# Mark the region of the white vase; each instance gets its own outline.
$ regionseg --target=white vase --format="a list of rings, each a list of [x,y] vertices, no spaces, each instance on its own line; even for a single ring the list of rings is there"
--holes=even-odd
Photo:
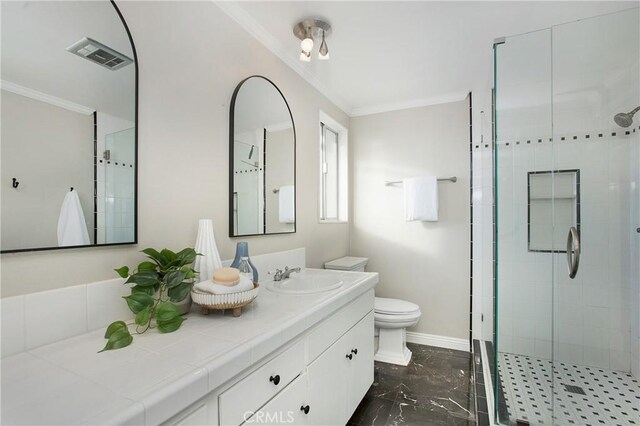
[[[222,266],[222,262],[216,245],[213,228],[213,221],[210,219],[200,219],[199,222],[198,233],[195,245],[195,251],[203,256],[197,256],[195,263],[194,269],[199,272],[198,280],[202,281],[210,279],[213,277],[213,272]]]

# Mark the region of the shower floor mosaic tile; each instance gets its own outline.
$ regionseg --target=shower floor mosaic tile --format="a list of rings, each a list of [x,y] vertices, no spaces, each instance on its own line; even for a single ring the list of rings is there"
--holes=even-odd
[[[498,370],[509,416],[508,424],[516,424],[517,420],[526,421],[531,425],[579,425],[583,426],[608,425],[640,425],[640,381],[629,374],[620,372],[556,362],[519,355],[500,353]]]

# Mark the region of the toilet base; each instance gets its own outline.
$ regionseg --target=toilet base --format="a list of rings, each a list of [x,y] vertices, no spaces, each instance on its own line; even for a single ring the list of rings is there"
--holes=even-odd
[[[380,328],[379,330],[378,347],[373,360],[387,363],[404,366],[408,365],[411,359],[412,353],[406,346],[406,333],[404,328]]]

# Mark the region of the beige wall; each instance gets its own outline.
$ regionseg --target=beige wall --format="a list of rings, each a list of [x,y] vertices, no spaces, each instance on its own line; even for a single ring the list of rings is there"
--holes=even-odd
[[[461,338],[469,338],[469,303],[470,285],[469,242],[470,224],[469,103],[465,101],[352,118],[350,132],[353,200],[351,238],[351,255],[369,257],[367,270],[379,272],[381,280],[376,289],[377,296],[405,299],[419,305],[422,312],[421,321],[412,329],[417,332]],[[400,185],[385,187],[384,180],[398,180],[407,177],[430,174],[442,177],[458,176],[458,183],[439,182],[439,222],[405,222],[403,214],[403,191]]]
[[[94,116],[83,114],[2,90],[1,95],[1,194],[2,198],[1,247],[5,250],[58,246],[57,227],[62,201],[72,185],[78,193],[83,210],[90,240],[94,241],[94,168],[93,164],[94,146]],[[11,188],[13,176],[20,182],[18,189]]]
[[[198,218],[213,218],[217,242],[223,259],[234,255],[236,241],[249,241],[250,253],[255,254],[306,246],[308,267],[320,266],[324,261],[348,254],[349,232],[347,224],[317,224],[318,122],[319,109],[326,111],[348,127],[348,117],[210,2],[118,2],[137,47],[139,66],[139,246],[111,247],[19,254],[4,254],[1,259],[2,297],[21,294],[115,277],[114,267],[134,263],[141,259],[140,250],[148,246],[179,248],[194,245]],[[254,74],[261,74],[271,79],[281,90],[289,103],[295,121],[297,136],[297,234],[229,239],[228,234],[228,107],[233,91],[240,80]]]

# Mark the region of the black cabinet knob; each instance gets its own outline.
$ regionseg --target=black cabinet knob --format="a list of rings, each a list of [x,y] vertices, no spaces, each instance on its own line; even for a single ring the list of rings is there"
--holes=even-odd
[[[304,405],[300,407],[300,410],[304,412],[306,414],[308,414],[310,410],[310,409],[309,405]]]
[[[347,358],[351,360],[353,358],[353,354],[347,354],[346,357]]]
[[[278,385],[280,381],[280,377],[279,375],[275,375],[270,377],[269,381],[274,383],[274,385]]]
[[[356,349],[352,349],[351,352],[352,353],[355,355],[357,355],[358,352],[357,347]]]

